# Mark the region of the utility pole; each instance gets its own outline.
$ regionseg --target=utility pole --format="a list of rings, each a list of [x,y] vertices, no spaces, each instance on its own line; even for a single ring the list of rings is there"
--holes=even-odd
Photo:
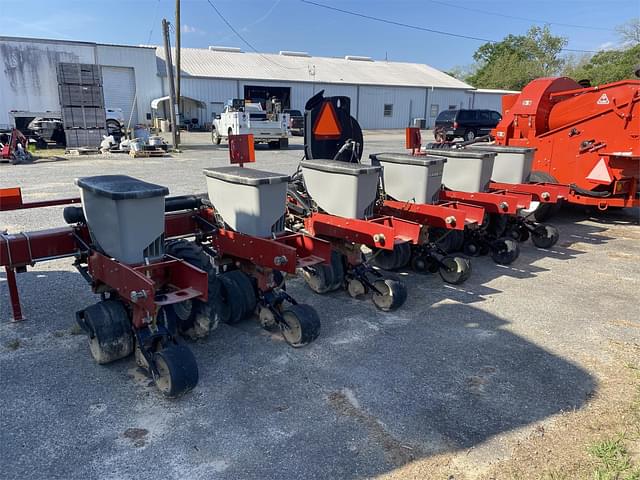
[[[181,99],[181,31],[180,8],[180,0],[176,0],[175,13],[176,46],[176,101],[178,122],[181,122],[182,118]],[[179,129],[178,131],[178,137],[179,135]]]
[[[175,88],[172,59],[169,34],[169,23],[166,19],[162,19],[162,26],[164,42],[165,56],[166,69],[168,80],[169,90],[170,116],[173,146],[174,150],[178,148],[179,139],[178,136],[178,127],[176,119],[176,111],[177,109]]]

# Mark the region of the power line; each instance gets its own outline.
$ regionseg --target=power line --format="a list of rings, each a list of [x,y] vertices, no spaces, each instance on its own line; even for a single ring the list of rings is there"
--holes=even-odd
[[[387,19],[368,15],[352,11],[342,9],[308,0],[300,0],[301,2],[312,5],[346,14],[379,22],[416,30],[453,37],[479,41],[489,43],[499,43],[499,41],[478,37],[437,30]],[[596,53],[596,51],[565,48],[560,49],[564,51],[582,53]]]
[[[282,65],[278,63],[267,57],[260,52],[247,40],[238,32],[214,5],[210,0],[206,0],[220,18],[239,39],[250,49],[256,53],[262,58],[275,65],[281,68],[292,70],[296,70],[307,69],[307,66],[303,67],[290,67]]]
[[[473,8],[460,5],[455,5],[445,2],[434,0],[427,0],[431,3],[442,5],[447,7],[479,13],[486,15],[519,20],[535,23],[553,25],[575,28],[579,28],[593,30],[600,30],[613,32],[616,30],[610,28],[593,26],[581,25],[547,21],[545,20],[533,19],[494,12],[486,11],[487,10]]]

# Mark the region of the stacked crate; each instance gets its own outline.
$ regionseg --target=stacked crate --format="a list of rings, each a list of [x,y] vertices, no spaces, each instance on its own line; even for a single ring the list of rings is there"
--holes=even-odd
[[[103,139],[103,135],[107,135],[104,99],[100,66],[95,64],[59,63],[57,70],[59,90],[59,95],[67,148],[88,147],[98,147]]]

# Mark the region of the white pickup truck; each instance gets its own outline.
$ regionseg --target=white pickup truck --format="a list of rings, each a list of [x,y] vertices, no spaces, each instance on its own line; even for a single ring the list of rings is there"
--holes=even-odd
[[[289,114],[279,113],[270,120],[260,103],[244,103],[236,100],[227,104],[223,112],[215,117],[212,127],[212,142],[218,145],[224,139],[228,140],[229,135],[248,134],[253,134],[255,143],[266,143],[273,149],[288,148],[288,140],[290,135],[289,126]]]

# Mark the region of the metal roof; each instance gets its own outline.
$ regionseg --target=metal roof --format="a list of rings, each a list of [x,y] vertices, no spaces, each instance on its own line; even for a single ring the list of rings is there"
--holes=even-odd
[[[427,87],[462,89],[469,90],[473,87],[434,68],[424,64],[384,61],[367,61],[352,59],[324,57],[307,57],[286,55],[220,51],[207,49],[181,48],[181,70],[184,76],[272,81],[284,81],[386,86]],[[166,74],[164,49],[159,47],[156,51],[159,75]],[[172,54],[175,60],[175,49]]]

